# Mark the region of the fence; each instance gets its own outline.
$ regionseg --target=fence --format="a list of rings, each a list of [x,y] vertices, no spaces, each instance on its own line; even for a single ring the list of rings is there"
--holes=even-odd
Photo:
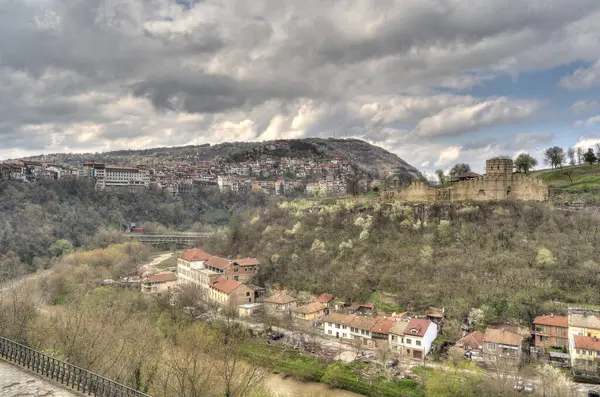
[[[50,356],[0,336],[0,357],[8,361],[21,366],[30,370],[37,374],[59,383],[64,387],[69,388],[82,394],[99,397],[151,397],[146,394],[133,389],[76,366]]]

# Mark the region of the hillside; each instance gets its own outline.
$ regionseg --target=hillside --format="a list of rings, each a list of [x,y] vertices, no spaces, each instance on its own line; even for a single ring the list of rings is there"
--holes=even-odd
[[[464,319],[472,308],[483,308],[488,323],[511,321],[526,323],[539,312],[560,312],[566,303],[600,304],[598,289],[590,287],[597,282],[599,246],[596,226],[600,219],[598,214],[591,211],[568,211],[557,209],[550,203],[480,203],[471,206],[455,204],[427,206],[426,222],[415,221],[415,208],[397,203],[384,203],[378,200],[343,200],[325,199],[320,202],[316,200],[298,200],[276,204],[253,213],[240,224],[234,243],[239,255],[259,255],[262,264],[259,282],[291,289],[309,291],[316,293],[328,292],[350,301],[377,301],[382,293],[392,299],[385,303],[395,310],[421,310],[428,305],[445,307],[448,315],[456,319]]]
[[[141,164],[151,166],[155,164],[164,164],[174,162],[193,162],[217,160],[228,162],[236,162],[253,159],[259,156],[264,155],[275,157],[287,157],[321,159],[333,159],[337,157],[353,163],[368,173],[374,178],[380,178],[387,174],[398,175],[401,180],[407,181],[422,177],[418,170],[391,152],[358,139],[335,139],[307,138],[305,139],[268,141],[264,142],[230,142],[213,145],[206,144],[197,146],[167,147],[138,150],[124,150],[101,153],[61,153],[30,157],[27,159],[50,161],[78,166],[83,161],[96,161],[114,164]]]
[[[551,189],[553,202],[580,202],[588,204],[600,204],[600,166],[595,164],[591,165],[587,165],[565,166],[561,169],[548,169],[536,171],[531,173],[534,177],[538,178],[548,185]]]

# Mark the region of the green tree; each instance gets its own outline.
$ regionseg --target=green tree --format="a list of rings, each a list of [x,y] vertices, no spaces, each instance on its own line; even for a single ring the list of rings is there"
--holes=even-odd
[[[450,175],[452,180],[459,178],[465,174],[471,171],[471,167],[469,164],[465,163],[458,163],[454,165],[450,171]]]
[[[49,251],[52,256],[58,257],[63,255],[68,254],[73,252],[73,246],[71,242],[67,240],[63,239],[58,239],[50,246]]]
[[[565,161],[566,157],[565,153],[563,148],[556,146],[549,148],[545,151],[544,156],[544,161],[553,168],[561,168]]]
[[[436,175],[438,179],[440,184],[444,184],[446,181],[446,177],[444,171],[441,169],[437,169],[435,172]]]
[[[574,148],[569,148],[567,152],[567,155],[569,159],[569,165],[573,166],[574,165],[576,164],[576,153]]]
[[[515,166],[517,171],[527,173],[532,169],[536,167],[538,162],[534,157],[527,153],[520,153],[515,160]]]
[[[597,157],[595,154],[593,149],[591,148],[588,149],[588,150],[583,156],[585,162],[591,165],[595,163],[597,161]]]

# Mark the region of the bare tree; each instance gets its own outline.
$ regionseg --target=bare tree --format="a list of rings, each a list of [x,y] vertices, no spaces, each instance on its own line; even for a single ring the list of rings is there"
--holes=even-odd
[[[583,148],[579,147],[576,149],[577,163],[577,164],[581,165],[582,164],[584,159],[583,156],[584,156],[584,152]]]
[[[569,164],[572,166],[576,164],[575,156],[576,158],[576,153],[574,148],[569,148],[567,152],[567,155],[569,159]]]

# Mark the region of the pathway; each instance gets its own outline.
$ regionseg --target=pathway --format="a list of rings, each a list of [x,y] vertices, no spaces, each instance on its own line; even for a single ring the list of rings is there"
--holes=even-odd
[[[59,387],[54,384],[27,372],[14,365],[0,359],[0,397],[16,397],[20,396],[45,397],[75,397],[80,395],[68,391]]]

